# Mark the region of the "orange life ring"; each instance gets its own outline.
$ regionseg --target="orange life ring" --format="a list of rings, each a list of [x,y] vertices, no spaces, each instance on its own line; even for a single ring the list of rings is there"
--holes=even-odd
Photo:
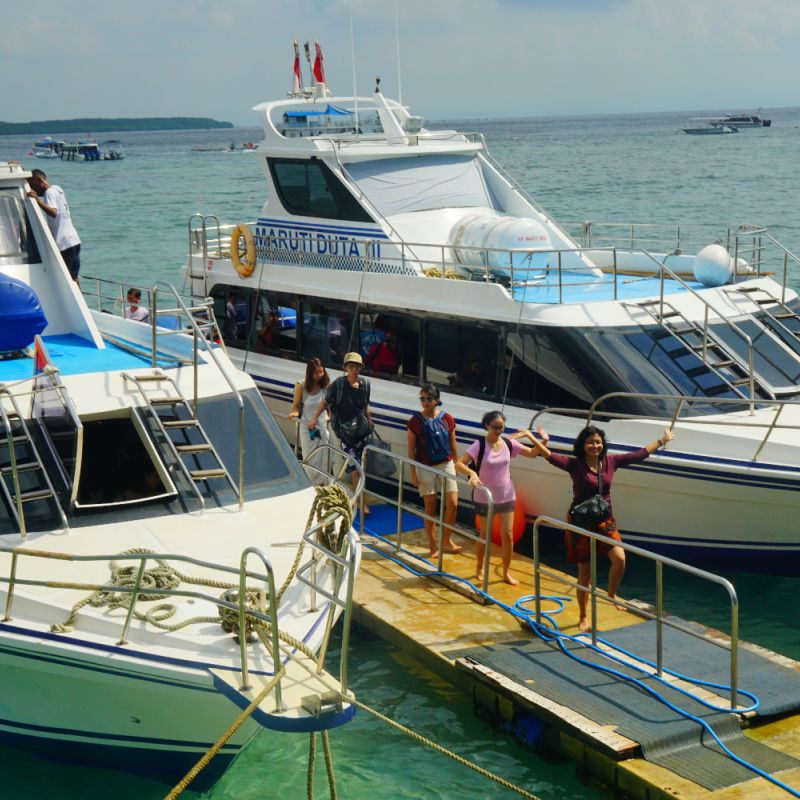
[[[241,223],[234,227],[231,234],[230,245],[231,259],[234,267],[239,275],[246,278],[251,275],[254,270],[256,262],[256,250],[253,236],[248,225]],[[243,260],[239,251],[239,243],[240,237],[244,237],[245,247],[245,253]]]

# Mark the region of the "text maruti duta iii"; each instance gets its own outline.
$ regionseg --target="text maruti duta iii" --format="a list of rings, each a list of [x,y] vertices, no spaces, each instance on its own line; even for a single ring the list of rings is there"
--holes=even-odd
[[[378,80],[371,96],[337,96],[328,89],[323,70],[316,70],[310,87],[303,88],[297,59],[294,86],[288,97],[254,107],[265,134],[256,154],[267,181],[266,200],[257,219],[230,225],[197,213],[190,220],[186,281],[194,296],[213,296],[218,315],[235,295],[236,318],[224,333],[233,360],[251,375],[279,420],[285,419],[307,358],[319,357],[328,368],[341,368],[343,354],[356,349],[363,357],[392,330],[398,337],[403,363],[390,373],[365,370],[373,385],[373,415],[382,436],[402,450],[406,420],[415,409],[419,381],[435,383],[457,423],[461,444],[474,440],[484,412],[502,406],[511,429],[541,425],[551,434],[550,449],[564,454],[587,420],[605,426],[611,451],[628,452],[673,425],[677,441],[642,465],[621,473],[615,486],[624,538],[651,550],[683,559],[750,569],[787,570],[800,566],[800,466],[796,457],[800,440],[800,301],[786,283],[787,268],[799,263],[765,228],[749,224],[556,222],[491,156],[481,135],[430,129],[402,103],[383,96]],[[525,459],[513,470],[517,493],[529,518],[542,514],[560,518],[570,499],[562,481],[539,461]],[[293,426],[281,421],[286,434],[294,437]]]

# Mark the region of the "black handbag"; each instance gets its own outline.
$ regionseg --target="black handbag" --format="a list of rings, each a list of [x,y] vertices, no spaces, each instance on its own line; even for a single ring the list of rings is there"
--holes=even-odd
[[[581,528],[590,529],[607,520],[611,515],[611,505],[602,495],[602,463],[601,460],[598,464],[598,493],[590,496],[574,504],[572,511],[572,522]]]
[[[394,459],[386,453],[391,453],[391,447],[390,443],[386,442],[381,438],[376,429],[373,429],[367,444],[379,449],[374,451],[371,450],[367,451],[366,468],[367,473],[373,475],[386,478],[391,477],[396,473],[396,463]]]
[[[336,428],[338,436],[344,444],[352,446],[357,445],[368,437],[371,431],[371,427],[365,414],[361,413],[356,416],[346,421],[339,421]]]

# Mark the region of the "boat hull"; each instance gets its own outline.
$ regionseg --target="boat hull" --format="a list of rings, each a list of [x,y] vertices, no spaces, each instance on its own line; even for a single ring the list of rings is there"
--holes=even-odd
[[[795,521],[800,513],[800,467],[763,458],[756,462],[750,459],[758,447],[759,437],[742,440],[733,426],[726,433],[718,427],[697,436],[690,428],[680,429],[674,443],[642,464],[618,471],[614,478],[613,499],[616,519],[626,540],[654,552],[691,562],[755,571],[790,573],[800,569],[800,538]],[[512,473],[518,497],[531,524],[540,514],[563,520],[572,498],[570,477],[541,458],[512,461]],[[407,422],[418,406],[418,388],[371,377],[371,412],[382,437],[391,443],[395,453],[407,452]],[[250,353],[246,365],[290,443],[295,442],[296,426],[286,418],[291,408],[295,382],[302,379],[302,365]],[[484,432],[477,421],[496,404],[443,393],[444,408],[455,417],[460,453]],[[626,428],[623,423],[603,424],[614,452],[633,450],[657,438],[665,423],[653,421],[648,428],[639,421]],[[572,440],[585,422],[572,418],[549,415],[540,421],[551,436],[550,446],[555,451],[571,456]],[[506,405],[507,426],[513,429],[529,427],[534,411]],[[462,508],[472,503],[466,494],[459,499]]]

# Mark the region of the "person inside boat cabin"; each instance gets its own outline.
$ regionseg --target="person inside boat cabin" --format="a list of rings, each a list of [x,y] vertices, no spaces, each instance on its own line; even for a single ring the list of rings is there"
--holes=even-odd
[[[538,441],[530,432],[525,432],[535,449],[553,465],[569,473],[573,483],[573,498],[567,512],[566,521],[574,525],[573,510],[584,501],[600,493],[607,503],[607,509],[603,514],[605,518],[594,523],[582,522],[583,528],[621,542],[621,537],[611,507],[610,489],[616,469],[642,462],[675,437],[673,431],[667,426],[660,438],[637,450],[624,453],[608,455],[605,431],[591,424],[580,431],[573,444],[573,458],[551,451],[547,446],[549,436],[538,426],[537,431],[542,441]],[[589,587],[591,577],[591,557],[589,537],[567,530],[565,536],[568,563],[578,563],[578,584]],[[596,546],[598,555],[608,555],[610,562],[607,595],[614,601],[625,570],[626,560],[624,548],[598,541]],[[592,626],[587,616],[587,592],[578,590],[579,630],[583,632],[590,631]],[[626,611],[625,606],[616,605],[617,610]]]
[[[373,372],[394,375],[401,369],[403,359],[399,344],[397,332],[391,328],[385,331],[384,341],[375,343],[370,349],[365,360],[366,367]]]
[[[141,290],[135,287],[130,287],[127,292],[127,301],[129,305],[128,316],[130,319],[146,323],[150,323],[151,317],[149,309],[140,305],[141,299]]]
[[[72,222],[70,211],[64,192],[60,186],[49,184],[46,179],[46,175],[41,169],[33,169],[28,182],[30,189],[27,194],[35,200],[41,210],[45,213],[51,232],[65,264],[73,280],[77,282],[80,268],[80,253],[81,241]]]

